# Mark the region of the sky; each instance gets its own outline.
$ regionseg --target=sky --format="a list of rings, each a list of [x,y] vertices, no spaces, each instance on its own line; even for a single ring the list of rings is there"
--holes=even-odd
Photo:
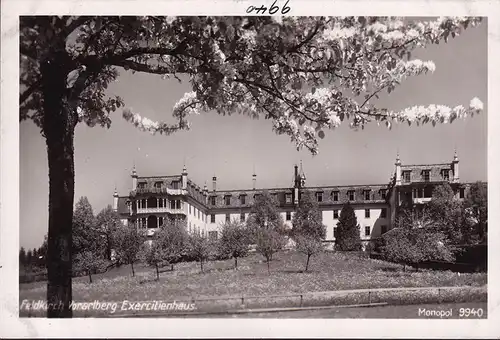
[[[415,105],[441,104],[450,106],[467,105],[474,96],[486,103],[484,113],[448,124],[419,126],[395,125],[390,131],[383,125],[369,124],[364,130],[354,131],[345,124],[334,130],[326,131],[326,137],[319,143],[320,153],[314,157],[306,150],[298,151],[287,136],[274,134],[271,121],[238,115],[222,116],[209,112],[191,118],[192,128],[169,136],[155,135],[140,131],[122,118],[120,110],[114,113],[111,129],[77,125],[75,136],[75,204],[82,195],[88,198],[96,214],[111,203],[115,186],[120,195],[127,195],[132,185],[130,174],[134,163],[139,176],[170,175],[180,174],[185,163],[189,178],[202,187],[206,183],[211,189],[213,175],[217,176],[217,189],[243,189],[252,187],[252,172],[256,171],[258,188],[287,187],[292,186],[293,166],[302,160],[307,186],[362,184],[386,184],[394,170],[395,157],[398,151],[403,164],[417,164],[451,162],[456,148],[460,161],[460,180],[464,182],[487,180],[487,23],[468,29],[453,40],[413,52],[411,57],[435,61],[436,69],[434,73],[408,79],[389,95],[382,95],[377,106],[396,110]],[[28,249],[40,246],[48,227],[48,166],[45,142],[36,126],[30,121],[20,122],[20,245]],[[127,107],[154,120],[171,120],[172,107],[185,92],[190,91],[189,84],[180,84],[175,80],[164,80],[156,75],[123,72],[117,81],[109,86],[108,93],[122,96]]]

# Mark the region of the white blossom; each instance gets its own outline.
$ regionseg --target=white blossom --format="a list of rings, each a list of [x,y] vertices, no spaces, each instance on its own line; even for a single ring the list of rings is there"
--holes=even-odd
[[[474,97],[470,102],[469,106],[473,109],[478,110],[483,110],[483,104],[481,100],[476,97]]]

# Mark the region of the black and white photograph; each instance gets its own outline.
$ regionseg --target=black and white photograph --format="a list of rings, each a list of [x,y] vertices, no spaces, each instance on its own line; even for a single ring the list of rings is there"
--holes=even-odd
[[[499,316],[495,246],[498,242],[494,203],[499,204],[496,155],[498,122],[488,112],[497,110],[498,68],[490,67],[498,57],[498,3],[445,2],[431,10],[431,2],[406,1],[415,11],[374,1],[372,11],[344,2],[321,11],[322,1],[186,1],[182,10],[168,2],[136,1],[83,2],[69,6],[57,1],[42,1],[39,7],[8,0],[2,2],[1,218],[2,336],[150,335],[203,336],[371,336],[381,337],[500,336],[500,329],[492,319]],[[493,226],[488,229],[488,214],[493,214]]]

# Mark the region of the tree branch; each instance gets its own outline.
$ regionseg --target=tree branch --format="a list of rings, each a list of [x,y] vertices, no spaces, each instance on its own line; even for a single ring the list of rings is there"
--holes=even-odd
[[[20,93],[19,105],[21,105],[29,98],[31,94],[37,90],[39,88],[41,84],[41,80],[38,80],[34,83],[26,90],[21,94]]]

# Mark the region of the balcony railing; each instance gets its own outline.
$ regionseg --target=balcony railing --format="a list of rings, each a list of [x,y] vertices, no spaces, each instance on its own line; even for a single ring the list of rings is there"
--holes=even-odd
[[[139,186],[136,190],[136,193],[140,194],[153,193],[158,194],[165,193],[169,195],[185,195],[187,194],[187,190],[179,189],[175,189],[163,187],[161,188],[150,187],[146,187],[140,188]]]
[[[430,202],[432,198],[428,197],[424,198],[413,198],[413,203],[416,204],[422,204]]]
[[[157,207],[155,208],[141,208],[137,209],[137,213],[140,214],[144,213],[148,214],[155,213],[161,213],[180,214],[185,214],[185,213],[184,209],[180,208],[181,209],[174,209],[167,207]]]

